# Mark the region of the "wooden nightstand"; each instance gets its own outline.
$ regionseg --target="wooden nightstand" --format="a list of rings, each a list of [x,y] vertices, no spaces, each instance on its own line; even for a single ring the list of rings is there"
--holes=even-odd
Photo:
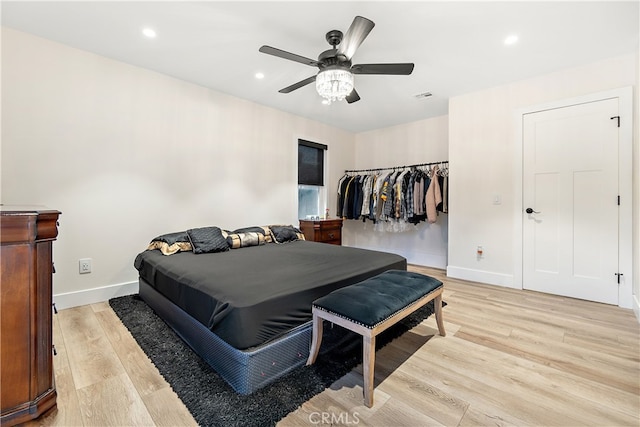
[[[308,220],[300,220],[300,229],[303,233],[306,240],[326,243],[338,245],[342,244],[341,232],[342,226],[342,219],[336,219]]]
[[[60,211],[31,209],[7,206],[1,206],[0,211],[0,281],[2,285],[0,289],[0,361],[0,381],[3,386],[0,393],[1,407],[0,425],[15,425],[29,421],[56,407],[57,396],[53,372],[52,313],[52,275],[54,271],[52,259],[52,244],[58,234],[57,223]]]

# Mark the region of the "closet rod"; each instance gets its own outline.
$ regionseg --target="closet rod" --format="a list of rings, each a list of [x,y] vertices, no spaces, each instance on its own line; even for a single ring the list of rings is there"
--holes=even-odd
[[[436,165],[443,164],[448,164],[450,161],[441,161],[439,162],[433,162],[416,164],[404,166],[389,167],[383,168],[360,169],[358,170],[345,170],[345,173],[372,172],[377,171],[391,170],[411,168],[426,166]]]

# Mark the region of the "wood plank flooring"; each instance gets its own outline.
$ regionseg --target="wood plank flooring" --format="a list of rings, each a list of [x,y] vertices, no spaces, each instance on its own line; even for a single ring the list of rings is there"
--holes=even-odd
[[[379,351],[376,357],[374,407],[363,406],[361,366],[357,368],[279,422],[279,426],[355,425],[364,426],[640,426],[640,327],[632,311],[606,305],[528,291],[515,290],[450,279],[438,270],[410,266],[410,270],[435,276],[445,283],[444,299],[449,305],[443,309],[447,337],[439,337],[434,315]],[[34,426],[191,426],[196,424],[186,408],[139,347],[106,302],[60,311],[54,318],[54,338],[58,354],[54,360],[59,409],[27,425]]]

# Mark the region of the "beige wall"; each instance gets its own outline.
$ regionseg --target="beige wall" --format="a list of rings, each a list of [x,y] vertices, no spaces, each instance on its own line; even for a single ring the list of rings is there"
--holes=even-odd
[[[355,166],[349,169],[365,169],[390,167],[448,160],[448,116],[442,116],[382,129],[356,134]],[[406,232],[384,232],[375,230],[371,221],[364,222],[355,220],[345,221],[344,234],[345,244],[377,250],[389,251],[405,256],[410,263],[441,268],[447,268],[447,215],[441,214],[435,224],[421,223],[415,226],[411,224]]]
[[[452,98],[449,107],[449,147],[451,179],[449,226],[449,261],[448,272],[453,276],[508,286],[518,283],[514,245],[516,229],[517,195],[520,190],[514,184],[519,180],[517,162],[516,111],[521,108],[623,87],[637,86],[638,80],[638,55],[628,55],[588,65]],[[633,167],[636,172],[635,196],[637,209],[638,187],[637,170],[640,165],[637,156]],[[484,255],[480,260],[476,255],[476,245],[483,245]],[[493,204],[494,195],[501,195],[502,205]],[[638,140],[636,127],[634,145],[637,151]],[[637,230],[639,220],[636,214],[634,221]],[[639,268],[636,255],[635,270]]]
[[[634,258],[633,261],[634,269],[633,282],[634,310],[638,319],[640,320],[640,50],[639,50],[636,63],[636,77],[637,79],[635,87],[635,113],[633,159],[634,164],[633,173],[634,202],[633,209],[634,226],[633,239]],[[640,10],[639,12],[639,22],[640,20]]]
[[[328,144],[328,192],[335,195],[335,186],[341,173],[354,164],[354,135],[322,124],[268,108],[166,76],[5,28],[2,32],[2,144],[1,201],[5,204],[37,204],[61,210],[60,233],[54,248],[55,265],[54,293],[59,295],[112,285],[129,284],[138,280],[132,261],[152,237],[162,233],[209,225],[231,229],[243,226],[273,223],[297,223],[297,137]],[[78,275],[79,258],[93,258],[93,273]]]

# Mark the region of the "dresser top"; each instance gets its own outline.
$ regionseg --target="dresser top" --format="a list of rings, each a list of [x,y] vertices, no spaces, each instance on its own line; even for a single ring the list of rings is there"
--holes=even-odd
[[[56,210],[49,209],[42,205],[10,205],[0,204],[0,214],[5,215],[35,215],[47,213],[56,213],[60,214],[60,212]]]
[[[30,206],[4,205],[0,207],[0,242],[2,245],[9,244],[17,244],[48,240],[54,240],[58,233],[57,225],[59,216],[61,212],[36,206]]]

